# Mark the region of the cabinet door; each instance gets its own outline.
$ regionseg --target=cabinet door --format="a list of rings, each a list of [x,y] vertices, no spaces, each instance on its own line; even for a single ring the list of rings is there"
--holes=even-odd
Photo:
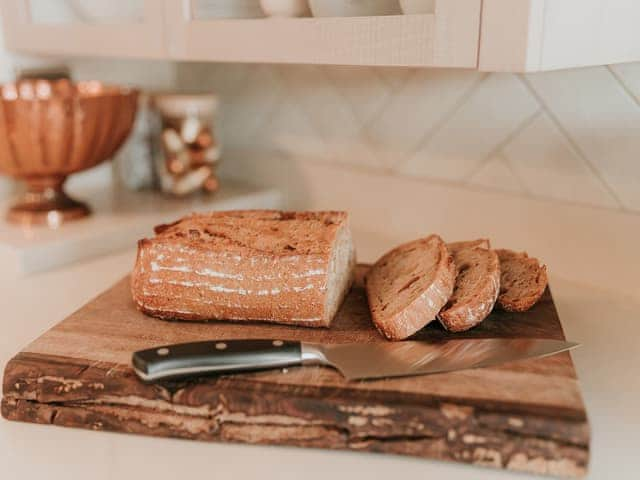
[[[280,63],[455,67],[476,68],[480,22],[481,0],[434,0],[432,11],[424,14],[309,18],[255,18],[263,15],[255,7],[258,0],[240,0],[230,7],[230,0],[165,0],[168,35],[169,57],[180,60]]]
[[[636,61],[640,60],[640,0],[484,0],[482,14],[482,29],[480,45],[479,69],[487,71],[529,72]]]
[[[160,58],[165,56],[163,2],[159,0],[0,0],[0,11],[7,48],[19,52],[41,54]]]

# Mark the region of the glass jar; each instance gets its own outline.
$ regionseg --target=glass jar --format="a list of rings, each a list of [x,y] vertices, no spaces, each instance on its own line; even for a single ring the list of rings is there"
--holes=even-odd
[[[214,122],[218,106],[218,100],[215,94],[204,93],[202,94],[159,94],[154,96],[153,103],[161,119],[161,130],[158,140],[159,144],[155,156],[155,165],[160,187],[163,192],[179,196],[183,196],[198,191],[213,193],[219,189],[219,182],[216,173],[216,168],[220,159],[221,149],[214,133]]]

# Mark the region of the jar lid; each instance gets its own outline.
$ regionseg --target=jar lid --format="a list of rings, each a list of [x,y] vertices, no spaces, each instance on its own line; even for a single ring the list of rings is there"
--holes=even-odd
[[[218,97],[214,94],[209,93],[205,94],[158,94],[153,96],[153,103],[160,113],[172,117],[179,117],[192,115],[197,116],[210,116],[214,115],[218,107]]]

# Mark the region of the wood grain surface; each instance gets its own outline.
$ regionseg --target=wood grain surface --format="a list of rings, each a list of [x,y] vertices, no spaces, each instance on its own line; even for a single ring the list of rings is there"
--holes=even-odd
[[[170,322],[148,317],[134,309],[129,289],[129,278],[124,279],[31,343],[8,363],[4,373],[2,415],[11,420],[191,439],[335,448],[410,455],[561,476],[580,476],[586,473],[589,455],[590,431],[573,364],[568,353],[494,367],[418,377],[348,382],[335,371],[324,367],[304,367],[197,379],[192,381],[145,384],[138,380],[130,366],[131,352],[165,344],[215,339],[273,338],[331,343],[354,342],[386,342],[372,326],[363,289],[357,282],[330,329],[315,329],[255,323],[203,322]],[[411,339],[500,337],[565,338],[549,290],[531,311],[521,314],[496,311],[476,329],[460,334],[448,334],[435,321]]]

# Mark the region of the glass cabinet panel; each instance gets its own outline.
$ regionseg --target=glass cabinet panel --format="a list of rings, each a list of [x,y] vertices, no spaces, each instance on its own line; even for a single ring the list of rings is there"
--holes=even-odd
[[[37,24],[85,23],[91,24],[116,23],[140,23],[145,19],[144,0],[112,0],[108,1],[100,0],[29,0],[29,10],[31,21]]]

